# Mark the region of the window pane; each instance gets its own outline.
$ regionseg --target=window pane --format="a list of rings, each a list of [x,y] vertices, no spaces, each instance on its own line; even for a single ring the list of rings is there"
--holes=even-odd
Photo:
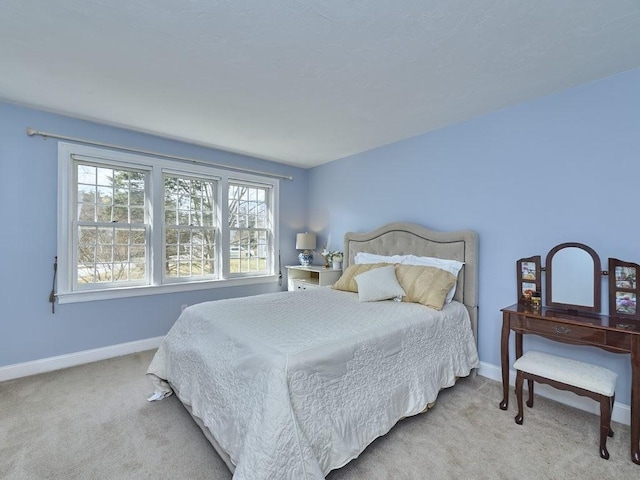
[[[116,188],[114,192],[114,205],[118,205],[127,207],[129,204],[129,193],[128,189],[122,188]]]
[[[130,243],[133,245],[145,245],[146,243],[146,231],[143,229],[131,229],[130,232]]]
[[[96,208],[94,204],[79,204],[78,207],[78,221],[87,221],[94,222],[96,218],[96,213],[95,208]]]
[[[130,258],[132,262],[138,262],[136,263],[144,262],[145,258],[145,248],[141,246],[133,246],[129,248],[129,250]]]
[[[95,219],[99,222],[111,222],[112,220],[112,208],[109,204],[109,206],[97,206],[96,208],[96,212],[97,218]]]
[[[84,165],[80,164],[77,171],[78,177],[78,183],[91,184],[96,185],[96,167],[88,165]]]
[[[129,278],[131,280],[143,280],[146,276],[146,268],[145,263],[130,263]]]
[[[113,169],[108,168],[104,168],[98,167],[97,170],[97,185],[110,186],[113,184],[114,173]]]
[[[82,203],[86,203],[95,204],[96,198],[96,187],[93,185],[89,185],[79,184],[77,190],[78,194],[77,196],[78,202]]]
[[[96,249],[95,245],[81,245],[78,249],[78,263],[84,265],[88,267],[93,265],[95,263]]]
[[[176,211],[174,210],[165,210],[165,224],[170,225],[176,225]]]
[[[130,210],[130,223],[146,223],[145,221],[144,208],[135,207],[131,207]]]
[[[113,221],[119,222],[128,223],[129,219],[128,218],[128,208],[126,207],[113,207]]]
[[[80,244],[88,244],[92,246],[96,243],[97,239],[97,228],[93,227],[85,227],[81,226],[79,229],[79,240],[78,240]]]
[[[128,246],[121,245],[114,248],[114,261],[117,262],[124,262],[128,261],[129,257],[129,250]]]
[[[190,220],[189,211],[187,210],[179,210],[178,213],[178,225],[188,225],[190,224]]]

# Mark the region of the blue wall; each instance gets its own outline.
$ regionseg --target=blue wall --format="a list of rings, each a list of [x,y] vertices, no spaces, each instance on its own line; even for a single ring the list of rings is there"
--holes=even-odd
[[[303,230],[307,222],[307,170],[301,169],[97,124],[0,102],[0,253],[2,260],[0,283],[0,366],[12,364],[164,335],[179,315],[181,305],[216,299],[264,293],[279,290],[277,283],[234,288],[230,287],[190,292],[71,304],[58,305],[53,316],[48,301],[53,272],[52,263],[56,254],[57,210],[57,140],[26,136],[25,129],[29,126],[42,131],[238,166],[292,176],[294,181],[280,180],[280,245],[283,265],[296,264],[295,233]]]
[[[500,365],[500,309],[516,302],[516,259],[539,254],[544,258],[555,244],[570,241],[585,243],[597,251],[605,269],[608,256],[640,263],[640,231],[638,201],[638,184],[640,172],[640,68],[519,105],[460,124],[311,169],[309,179],[309,227],[330,239],[330,248],[342,248],[342,237],[346,231],[367,231],[393,221],[411,221],[439,230],[472,229],[478,231],[480,242],[479,348],[481,361],[494,365]],[[590,347],[567,346],[528,336],[524,346],[603,364],[619,372],[618,397],[623,403],[629,402],[629,355],[615,355]]]
[[[413,221],[438,230],[475,229],[480,235],[480,294],[479,347],[482,362],[499,366],[500,308],[516,302],[515,265],[517,258],[546,253],[556,244],[568,241],[583,242],[596,250],[605,266],[608,256],[640,263],[637,183],[640,175],[640,68],[478,118],[471,121],[333,162],[308,171],[8,104],[0,104],[0,246],[3,258],[0,282],[0,366],[163,335],[177,318],[181,304],[262,293],[279,289],[273,284],[61,305],[53,316],[47,299],[51,286],[52,261],[56,253],[57,141],[26,136],[26,127],[100,141],[242,166],[294,176],[295,181],[281,181],[281,217],[280,234],[283,265],[296,263],[295,233],[307,228],[320,233],[319,244],[328,238],[330,249],[341,249],[345,231],[367,231],[392,221]],[[623,403],[629,398],[629,355],[615,355],[593,348],[562,345],[533,337],[527,339],[526,346],[599,363],[619,372],[618,397]]]

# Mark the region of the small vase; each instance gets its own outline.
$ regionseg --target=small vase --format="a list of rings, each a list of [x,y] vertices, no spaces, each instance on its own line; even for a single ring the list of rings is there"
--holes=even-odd
[[[312,263],[313,259],[313,255],[310,252],[306,251],[304,252],[299,254],[298,258],[301,265],[302,266],[308,266]]]
[[[342,267],[342,261],[333,261],[332,264],[333,269],[341,269]]]

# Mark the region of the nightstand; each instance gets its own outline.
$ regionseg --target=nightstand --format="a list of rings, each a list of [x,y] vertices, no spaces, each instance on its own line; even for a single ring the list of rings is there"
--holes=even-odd
[[[306,266],[296,265],[298,266],[286,266],[288,273],[288,290],[291,291],[305,290],[310,288],[314,288],[331,285],[336,282],[342,273],[342,269],[324,268],[326,267],[312,265]]]

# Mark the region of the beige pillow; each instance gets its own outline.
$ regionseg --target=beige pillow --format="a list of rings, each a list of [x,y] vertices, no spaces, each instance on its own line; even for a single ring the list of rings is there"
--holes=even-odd
[[[408,302],[419,303],[437,310],[442,310],[447,294],[456,281],[456,276],[449,272],[435,267],[427,266],[404,265],[398,264],[396,267],[396,275],[399,282],[406,294],[402,301]]]
[[[380,263],[378,264],[358,264],[350,265],[342,274],[336,283],[333,284],[332,288],[338,290],[353,292],[358,293],[358,288],[357,283],[355,280],[356,276],[376,268],[379,268],[390,265],[386,263]]]

